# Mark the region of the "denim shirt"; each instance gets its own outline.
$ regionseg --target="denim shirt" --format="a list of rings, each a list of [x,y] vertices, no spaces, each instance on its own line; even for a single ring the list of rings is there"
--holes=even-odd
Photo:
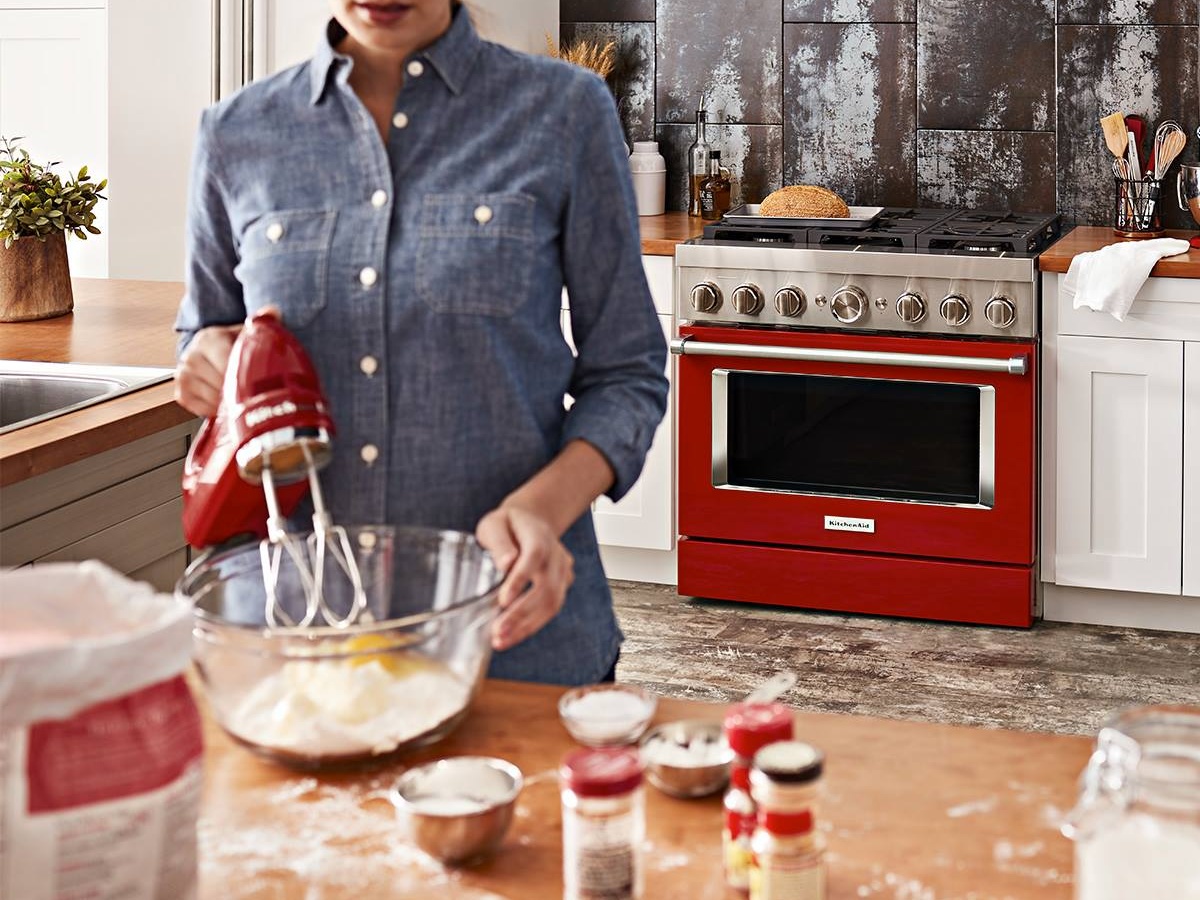
[[[645,279],[627,154],[611,94],[596,75],[556,60],[520,54],[480,39],[460,8],[447,34],[409,59],[387,141],[348,83],[352,60],[333,49],[344,33],[332,21],[314,59],[247,87],[203,114],[196,145],[189,198],[187,287],[176,324],[182,349],[203,326],[235,323],[271,303],[310,353],[329,398],[337,429],[333,460],[321,474],[333,520],[343,524],[394,523],[473,531],[480,518],[548,463],[569,440],[584,439],[600,451],[617,474],[609,495],[618,500],[636,480],[666,404],[665,345]],[[492,676],[568,684],[595,682],[613,665],[621,640],[588,512],[562,538],[574,558],[576,579],[561,613],[537,635],[492,659]],[[561,334],[562,287],[569,292],[575,356]]]

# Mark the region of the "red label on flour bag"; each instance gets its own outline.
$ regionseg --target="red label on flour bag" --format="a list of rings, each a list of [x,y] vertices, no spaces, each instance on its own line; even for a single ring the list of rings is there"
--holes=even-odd
[[[177,779],[201,756],[203,749],[201,720],[182,675],[169,680],[88,708],[67,720],[39,722],[29,728],[27,766],[28,812],[32,814],[57,811],[159,790]]]

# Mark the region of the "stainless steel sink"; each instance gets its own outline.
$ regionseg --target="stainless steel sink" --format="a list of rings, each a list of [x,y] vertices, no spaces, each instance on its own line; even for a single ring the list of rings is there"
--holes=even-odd
[[[120,396],[170,379],[175,371],[171,368],[91,365],[0,360],[0,434]]]

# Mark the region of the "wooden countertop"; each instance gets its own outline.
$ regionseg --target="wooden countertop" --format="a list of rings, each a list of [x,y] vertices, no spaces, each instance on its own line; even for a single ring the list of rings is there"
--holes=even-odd
[[[74,313],[41,321],[0,324],[0,359],[173,367],[175,340],[173,325],[183,287],[179,283],[96,279],[73,279]],[[0,436],[0,488],[194,419],[174,402],[172,382],[153,386]]]
[[[1098,250],[1111,244],[1126,242],[1114,234],[1110,228],[1089,226],[1075,228],[1039,256],[1039,268],[1045,272],[1066,273],[1076,254]],[[1151,271],[1151,276],[1186,278],[1200,278],[1200,250],[1192,248],[1186,253],[1160,260]],[[1176,237],[1186,240],[1197,235],[1197,231],[1177,230],[1168,230],[1165,236]]]
[[[692,217],[680,212],[669,212],[659,216],[640,217],[640,221],[643,255],[652,255],[673,256],[676,245],[701,234],[706,223],[701,219]]]
[[[284,770],[254,757],[208,722],[205,795],[200,826],[201,900],[271,900],[439,897],[448,900],[561,900],[561,804],[554,774],[563,755],[574,746],[556,717],[557,687],[489,681],[466,722],[447,740],[408,759],[409,765],[451,755],[482,754],[508,758],[527,777],[512,826],[497,856],[473,869],[449,873],[423,855],[406,838],[385,795],[405,767],[399,764],[358,775],[308,776]],[[821,748],[828,755],[821,816],[828,839],[829,900],[895,897],[941,897],[1038,900],[1071,897],[1073,846],[1058,833],[1058,822],[1075,800],[1077,779],[1092,749],[1089,739],[820,714],[796,714],[797,736]],[[724,887],[721,871],[721,807],[719,797],[688,801],[672,799],[647,786],[646,900],[730,900],[744,896]],[[661,698],[655,720],[722,719],[725,706]]]

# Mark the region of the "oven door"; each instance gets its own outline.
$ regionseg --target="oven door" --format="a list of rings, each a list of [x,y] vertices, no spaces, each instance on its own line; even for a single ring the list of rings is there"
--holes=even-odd
[[[1034,344],[696,327],[685,327],[672,349],[679,354],[679,515],[681,532],[688,538],[1028,565],[1034,561],[1036,380]]]

